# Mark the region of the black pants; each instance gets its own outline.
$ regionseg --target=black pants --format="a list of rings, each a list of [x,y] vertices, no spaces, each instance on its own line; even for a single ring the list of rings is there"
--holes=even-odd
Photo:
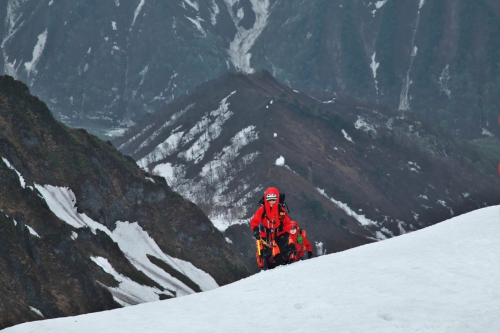
[[[288,264],[289,250],[288,243],[289,237],[289,233],[285,233],[281,235],[276,237],[275,240],[280,250],[280,254],[279,254],[273,258],[275,258],[276,265]]]

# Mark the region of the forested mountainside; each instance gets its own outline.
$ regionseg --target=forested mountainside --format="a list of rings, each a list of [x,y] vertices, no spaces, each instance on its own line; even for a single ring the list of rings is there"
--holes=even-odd
[[[344,94],[387,105],[400,110],[417,112],[459,137],[474,138],[500,134],[497,124],[500,87],[498,79],[500,56],[500,3],[495,0],[382,0],[374,1],[332,0],[176,0],[164,1],[136,0],[82,1],[78,0],[7,0],[0,3],[1,70],[27,83],[35,94],[48,103],[57,118],[72,126],[108,129],[129,124],[157,110],[206,81],[218,77],[231,68],[250,74],[256,70],[267,69],[278,79],[293,88],[327,94]]]
[[[414,113],[407,113],[350,98],[342,97],[321,101],[279,82],[266,70],[250,75],[230,73],[202,85],[192,93],[173,102],[165,109],[142,121],[114,142],[120,151],[133,157],[144,170],[164,177],[172,188],[202,208],[217,227],[224,231],[231,245],[244,255],[250,268],[257,269],[255,262],[255,245],[247,223],[257,208],[259,200],[268,186],[276,186],[285,193],[291,217],[307,230],[308,238],[318,245],[315,253],[334,252],[413,231],[480,207],[500,203],[497,166],[500,149],[486,140],[481,145],[454,138],[451,134]]]
[[[200,209],[171,189],[162,177],[150,175],[139,168],[130,157],[122,155],[116,148],[81,129],[72,129],[57,121],[44,103],[30,94],[28,87],[8,76],[0,76],[0,282],[0,328],[27,321],[86,313],[185,295],[214,288],[249,275],[241,259],[231,250],[223,236]]]

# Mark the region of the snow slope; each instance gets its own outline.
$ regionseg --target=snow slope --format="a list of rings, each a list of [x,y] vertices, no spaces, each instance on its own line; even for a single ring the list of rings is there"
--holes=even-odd
[[[6,329],[4,333],[83,332],[117,333],[132,332],[260,332],[270,320],[270,328],[276,332],[500,332],[500,266],[500,205],[482,209],[456,217],[426,229],[379,242],[260,273],[232,284],[207,292],[170,300],[148,303],[116,310],[73,317],[27,323]]]

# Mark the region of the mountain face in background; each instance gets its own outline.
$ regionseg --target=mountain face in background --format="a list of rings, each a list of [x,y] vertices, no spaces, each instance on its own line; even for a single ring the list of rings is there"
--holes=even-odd
[[[265,68],[286,85],[305,91],[344,94],[383,104],[403,111],[414,110],[460,137],[471,138],[500,134],[497,123],[500,88],[498,79],[500,58],[500,2],[493,0],[383,0],[374,1],[330,0],[177,0],[164,1],[134,0],[81,1],[74,0],[6,0],[0,6],[0,33],[2,37],[0,67],[3,71],[27,83],[33,92],[48,103],[57,118],[72,126],[107,129],[128,124],[160,109],[178,97],[191,91],[201,83],[218,77],[229,69],[251,73]]]
[[[1,76],[0,81],[0,278],[0,328],[27,321],[100,311],[128,305],[180,296],[211,289],[249,275],[242,261],[233,252],[222,235],[211,223],[200,209],[171,190],[163,178],[149,175],[135,165],[130,157],[124,156],[111,145],[82,130],[73,130],[57,121],[43,102],[29,94],[28,87],[8,76]]]
[[[191,94],[174,101],[165,109],[144,120],[114,142],[120,151],[133,157],[142,168],[156,175],[164,176],[172,188],[201,207],[237,250],[243,254],[250,268],[256,269],[253,238],[246,222],[258,207],[259,200],[268,186],[276,186],[285,193],[291,217],[307,230],[308,239],[317,243],[316,254],[338,251],[416,230],[483,206],[498,203],[499,180],[496,171],[498,148],[487,140],[482,144],[461,141],[414,113],[405,113],[353,99],[342,97],[321,101],[280,83],[267,70],[250,75],[230,73],[200,86]]]

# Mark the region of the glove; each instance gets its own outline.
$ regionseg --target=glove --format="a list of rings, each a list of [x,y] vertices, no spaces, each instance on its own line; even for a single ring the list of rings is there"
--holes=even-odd
[[[278,232],[282,232],[284,229],[283,224],[282,224],[275,230]]]
[[[253,230],[254,237],[258,240],[261,238],[260,235],[259,229],[258,227],[254,227]]]
[[[309,251],[308,252],[308,259],[309,259],[313,256],[313,252]]]
[[[292,244],[289,244],[289,247],[290,251],[295,251],[296,249],[296,247],[294,243],[290,243]]]

